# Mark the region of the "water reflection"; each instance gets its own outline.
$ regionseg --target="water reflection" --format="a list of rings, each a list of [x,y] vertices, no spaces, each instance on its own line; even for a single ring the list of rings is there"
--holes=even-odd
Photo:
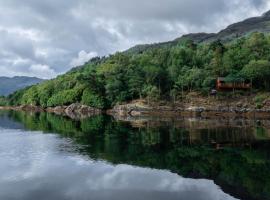
[[[62,170],[67,173],[69,179],[77,185],[76,178],[68,175],[74,172],[83,186],[80,186],[86,195],[96,195],[94,199],[104,199],[106,195],[111,194],[117,199],[125,198],[126,193],[137,199],[140,193],[144,199],[164,199],[164,195],[169,199],[212,199],[223,199],[232,198],[223,193],[213,182],[204,180],[185,179],[178,176],[179,175],[188,178],[206,178],[211,179],[221,187],[223,191],[241,199],[270,199],[270,170],[269,120],[262,121],[230,120],[226,121],[220,120],[212,120],[176,119],[172,122],[149,119],[137,119],[129,123],[116,121],[107,116],[98,116],[78,121],[74,121],[68,118],[44,113],[38,114],[29,114],[18,112],[1,112],[0,116],[22,126],[27,130],[55,133],[64,138],[65,143],[57,145],[49,144],[42,152],[50,151],[52,145],[58,148],[52,151],[53,156],[59,151],[63,159],[60,163],[65,163]],[[108,184],[116,187],[121,182],[131,188],[105,188],[106,192],[96,191],[80,179],[87,175],[76,174],[76,168],[80,171],[91,169],[100,178],[107,174],[102,169],[103,168],[109,171],[106,177],[117,169],[132,171],[133,176],[128,173],[124,175],[122,173]],[[77,155],[79,155],[82,166],[68,168],[64,166],[77,166]],[[95,185],[94,182],[100,182],[102,179],[94,179],[94,175],[91,175],[91,185]],[[51,157],[44,165],[44,170],[49,169]],[[161,171],[154,169],[165,169],[177,174]],[[143,169],[131,167],[128,165],[144,167]],[[114,166],[104,163],[104,161],[115,164]],[[91,167],[100,168],[100,173]],[[77,145],[69,145],[70,140]],[[73,156],[63,157],[67,153]],[[68,163],[70,157],[73,163]],[[165,186],[160,190],[160,184]],[[36,141],[32,142],[43,146]],[[40,160],[40,155],[35,158]],[[56,137],[49,134],[48,137]],[[85,159],[90,157],[92,161]],[[41,177],[41,181],[47,180]],[[145,166],[152,169],[145,169]],[[87,174],[92,174],[87,170]],[[65,185],[66,183],[56,183]],[[43,191],[47,191],[45,186]],[[107,166],[105,168],[99,165]],[[180,182],[184,184],[179,186]],[[53,185],[50,181],[49,185]]]
[[[101,200],[108,199],[112,200],[127,199],[135,200],[152,199],[158,200],[167,199],[213,200],[220,199],[234,199],[223,192],[212,181],[206,180],[198,180],[183,178],[175,174],[165,171],[144,168],[134,167],[127,165],[112,165],[102,161],[92,161],[73,152],[77,147],[67,140],[57,138],[55,135],[45,135],[38,132],[29,132],[17,130],[12,130],[2,129],[0,135],[0,199],[11,200],[30,200],[55,199],[59,200],[70,199],[88,199]]]

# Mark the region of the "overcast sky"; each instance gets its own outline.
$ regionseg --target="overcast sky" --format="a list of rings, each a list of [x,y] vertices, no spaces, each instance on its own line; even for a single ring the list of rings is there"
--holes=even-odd
[[[100,56],[123,50],[140,43],[150,43],[171,40],[191,32],[216,32],[224,28],[230,24],[253,16],[257,16],[270,9],[270,0],[0,0],[0,76],[11,76],[20,75],[35,76],[43,78],[51,78],[66,71],[75,66],[80,65],[94,56]]]

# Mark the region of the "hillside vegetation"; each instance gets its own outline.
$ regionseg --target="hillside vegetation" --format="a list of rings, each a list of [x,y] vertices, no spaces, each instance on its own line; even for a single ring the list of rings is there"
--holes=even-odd
[[[74,69],[65,74],[60,76],[55,79],[16,92],[8,97],[9,104],[14,105],[35,105],[45,107],[49,107],[62,105],[66,105],[77,102],[98,108],[108,108],[120,102],[128,101],[133,99],[146,98],[149,100],[176,100],[181,98],[184,91],[197,91],[201,93],[208,94],[209,90],[214,87],[216,78],[220,76],[226,77],[227,81],[241,81],[248,80],[253,82],[253,87],[264,91],[270,89],[270,36],[262,33],[253,33],[247,37],[243,37],[223,44],[220,40],[208,43],[196,43],[188,39],[184,40],[180,40],[172,46],[157,45],[138,52],[129,52],[117,53],[105,58],[94,58],[83,66]]]

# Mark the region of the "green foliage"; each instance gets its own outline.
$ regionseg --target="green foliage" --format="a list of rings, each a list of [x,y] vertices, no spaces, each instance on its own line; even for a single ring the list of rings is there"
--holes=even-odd
[[[66,90],[59,92],[51,97],[48,101],[47,105],[50,107],[56,106],[60,106],[67,105],[71,104],[75,102],[79,102],[81,97],[81,91],[76,89],[69,89],[71,90]]]
[[[8,103],[7,99],[5,97],[1,96],[0,97],[0,106],[6,106]]]
[[[53,82],[48,82],[44,84],[43,84],[38,88],[39,104],[43,107],[47,107],[48,100],[49,100],[54,91]]]
[[[93,107],[102,109],[105,108],[105,101],[102,97],[98,95],[93,93],[93,91],[88,88],[87,88],[83,91],[82,100],[82,104],[87,105]]]
[[[34,86],[32,87],[27,90],[26,91],[23,95],[21,99],[22,104],[25,105],[39,105],[38,93],[37,88],[38,87]]]
[[[252,60],[243,68],[241,73],[247,78],[248,78],[254,82],[257,86],[258,87],[262,86],[266,89],[269,89],[270,87],[270,62],[267,60]]]
[[[215,81],[219,75],[227,78],[225,80],[237,82],[252,81],[254,89],[265,90],[270,90],[270,36],[259,33],[254,33],[249,36],[238,39],[229,43],[223,43],[220,41],[215,41],[211,43],[204,43],[196,44],[189,40],[174,43],[170,45],[151,45],[151,48],[144,48],[140,51],[117,53],[105,58],[95,58],[80,67],[72,69],[71,71],[54,79],[32,87],[16,92],[8,98],[11,105],[21,105],[26,104],[39,105],[43,107],[60,105],[64,105],[75,102],[81,102],[85,104],[99,108],[107,108],[119,103],[139,98],[146,98],[150,101],[161,99],[170,99],[175,101],[183,97],[184,91],[197,91],[207,95],[211,89],[215,87]]]
[[[150,102],[150,100],[154,101],[159,99],[160,96],[158,88],[155,86],[150,85],[146,85],[143,89],[143,91],[142,91],[145,97],[147,97],[148,101],[148,105]]]

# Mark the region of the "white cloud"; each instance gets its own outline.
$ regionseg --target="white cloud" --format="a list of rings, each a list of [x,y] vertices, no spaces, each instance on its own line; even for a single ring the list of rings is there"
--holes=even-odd
[[[92,58],[97,56],[99,55],[95,52],[91,52],[87,53],[87,52],[83,50],[79,52],[77,57],[73,59],[72,60],[70,64],[71,67],[74,67],[82,65],[86,62],[90,60]]]
[[[32,76],[34,76],[45,79],[51,78],[56,76],[56,72],[51,68],[49,67],[51,66],[39,64],[34,64],[29,67],[29,74]]]

